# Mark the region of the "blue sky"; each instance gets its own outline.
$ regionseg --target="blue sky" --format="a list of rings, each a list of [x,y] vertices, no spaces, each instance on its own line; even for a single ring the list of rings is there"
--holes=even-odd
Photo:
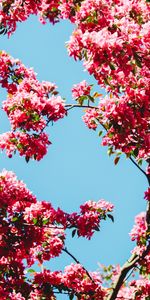
[[[99,233],[96,233],[92,240],[88,241],[82,238],[78,239],[73,239],[68,235],[66,246],[89,270],[98,270],[98,263],[109,264],[123,263],[129,256],[133,245],[130,241],[128,234],[132,227],[134,220],[134,216],[145,209],[146,204],[142,197],[147,187],[147,183],[144,177],[129,160],[122,156],[118,165],[114,167],[113,160],[107,156],[107,148],[100,146],[101,142],[97,132],[88,130],[82,121],[81,117],[83,113],[81,109],[70,110],[69,115],[64,119],[59,121],[48,129],[52,143],[45,158],[39,162],[31,161],[27,164],[23,158],[16,155],[12,159],[8,159],[4,153],[0,153],[0,159],[1,169],[13,170],[17,175],[19,179],[22,179],[33,192],[39,200],[44,200],[51,201],[55,207],[60,207],[69,212],[76,211],[83,202],[91,199],[96,201],[102,198],[115,204],[115,209],[114,213],[115,221],[114,225],[111,221],[103,222]],[[1,36],[1,49],[6,51],[14,57],[20,59],[27,67],[33,67],[38,74],[38,79],[51,81],[56,83],[60,92],[61,96],[67,98],[67,103],[71,103],[71,91],[72,85],[85,79],[90,83],[95,83],[94,79],[87,74],[84,70],[81,62],[76,62],[71,58],[68,57],[65,42],[69,40],[73,27],[68,22],[64,21],[54,26],[49,24],[41,26],[36,17],[32,17],[23,24],[19,24],[16,33],[9,38]],[[59,258],[50,262],[49,267],[52,269],[61,269],[67,264],[73,262],[65,254]],[[1,111],[1,117],[0,121],[1,131],[9,130],[9,127],[6,116]],[[5,100],[5,93],[1,90],[1,100]],[[61,299],[65,299],[64,295]]]

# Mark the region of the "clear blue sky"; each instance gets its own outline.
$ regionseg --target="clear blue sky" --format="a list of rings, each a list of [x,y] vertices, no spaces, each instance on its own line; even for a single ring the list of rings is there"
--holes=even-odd
[[[145,209],[146,204],[142,197],[147,186],[146,178],[135,167],[132,163],[123,156],[119,164],[115,167],[112,159],[107,156],[107,147],[100,147],[100,139],[97,132],[88,130],[81,119],[82,111],[76,110],[71,110],[69,116],[49,127],[50,139],[53,143],[49,148],[47,156],[39,162],[31,161],[27,164],[24,159],[16,155],[12,159],[8,159],[4,153],[0,153],[0,159],[1,169],[5,168],[9,170],[13,170],[17,175],[19,179],[22,179],[33,192],[39,200],[44,200],[51,201],[55,207],[60,207],[68,212],[77,211],[81,203],[91,199],[96,201],[102,198],[115,204],[115,209],[114,213],[115,221],[114,225],[111,221],[103,222],[100,233],[96,233],[92,240],[88,241],[82,238],[78,239],[67,238],[66,246],[84,265],[87,269],[92,270],[98,269],[98,262],[108,265],[109,264],[123,263],[129,256],[133,245],[130,241],[128,234],[132,227],[134,220],[134,216]],[[33,67],[38,74],[38,79],[51,81],[56,83],[61,94],[61,96],[67,98],[67,103],[71,102],[71,91],[72,85],[85,79],[90,83],[94,83],[94,79],[87,74],[83,69],[81,62],[75,62],[72,58],[68,58],[65,42],[69,40],[73,27],[67,22],[62,22],[54,26],[49,24],[41,26],[36,17],[32,17],[27,22],[18,25],[16,33],[9,38],[1,36],[1,47],[15,58],[19,58],[26,66]],[[67,264],[72,262],[65,254],[58,259],[51,261],[49,265],[51,269],[61,269]],[[9,130],[7,119],[1,111],[1,133],[5,130]],[[5,93],[1,91],[1,100],[5,100]],[[64,295],[61,299],[65,299]]]

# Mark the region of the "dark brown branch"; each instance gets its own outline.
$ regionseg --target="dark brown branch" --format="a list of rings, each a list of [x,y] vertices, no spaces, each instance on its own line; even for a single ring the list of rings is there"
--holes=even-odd
[[[148,200],[148,203],[146,213],[146,219],[148,236],[147,237],[148,244],[145,251],[144,250],[141,256],[136,254],[136,253],[131,255],[131,256],[128,260],[123,266],[117,279],[112,289],[112,291],[108,297],[107,300],[115,300],[120,289],[123,284],[128,278],[128,277],[126,278],[127,275],[129,271],[136,267],[137,263],[142,259],[149,253],[150,249],[149,231],[150,229],[150,203]],[[131,273],[130,274],[131,276]]]
[[[65,107],[67,111],[69,110],[77,107],[78,108],[87,108],[88,109],[89,108],[94,109],[98,109],[98,107],[89,105],[85,105],[73,104],[66,104]]]
[[[136,268],[137,267],[133,268],[129,274],[128,274],[123,283],[125,283],[130,277]]]
[[[69,252],[66,247],[62,249],[65,253],[67,253],[76,263],[81,265],[83,269],[86,273],[87,275],[93,283],[95,283],[93,279],[89,273],[86,269],[79,261],[80,260],[75,259],[77,258]]]
[[[140,256],[136,254],[131,255],[131,256],[127,262],[125,263],[121,269],[120,273],[112,289],[112,291],[108,297],[107,300],[115,300],[120,289],[123,284],[127,274],[132,268],[136,267],[136,264],[148,254],[150,250],[150,241],[146,249],[141,256]]]
[[[147,230],[148,234],[150,235],[150,201],[148,201],[147,205],[146,216]],[[150,238],[150,236],[148,237]]]
[[[135,166],[145,175],[148,181],[148,182],[150,186],[150,178],[149,177],[143,169],[136,163],[132,157],[130,157],[130,159]]]

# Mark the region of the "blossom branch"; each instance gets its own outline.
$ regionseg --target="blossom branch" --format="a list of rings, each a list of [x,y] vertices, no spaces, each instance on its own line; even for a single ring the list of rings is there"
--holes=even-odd
[[[67,111],[77,107],[78,109],[78,107],[81,108],[85,108],[98,109],[98,107],[93,106],[89,105],[85,105],[75,104],[66,104],[65,107]]]
[[[142,255],[137,255],[136,253],[132,254],[130,258],[126,261],[122,268],[114,286],[112,289],[112,291],[109,296],[107,300],[115,300],[120,289],[123,284],[129,277],[131,275],[134,268],[137,267],[137,263],[141,260],[149,253],[150,249],[149,231],[150,227],[150,201],[148,201],[148,203],[146,211],[146,218],[148,237],[147,236],[148,244],[146,248],[143,252]],[[127,275],[130,270],[132,270],[128,277]]]
[[[130,270],[136,266],[136,264],[148,254],[150,250],[150,243],[149,243],[146,249],[143,253],[142,256],[136,254],[132,254],[131,256],[123,266],[121,270],[117,280],[112,289],[112,291],[110,295],[108,296],[107,300],[115,300],[120,289],[122,285],[123,284],[127,274]]]
[[[132,157],[130,157],[130,159],[135,166],[145,175],[148,181],[148,182],[150,186],[150,178],[142,168],[134,161]]]
[[[81,265],[84,271],[85,271],[87,275],[93,283],[95,283],[93,279],[85,267],[81,264],[79,260],[77,260],[75,256],[70,253],[66,247],[62,249],[62,250],[70,256],[76,263]]]

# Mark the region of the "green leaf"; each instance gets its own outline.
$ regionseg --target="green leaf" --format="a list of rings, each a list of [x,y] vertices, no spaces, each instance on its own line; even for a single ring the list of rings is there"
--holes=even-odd
[[[108,218],[109,218],[113,221],[111,222],[114,222],[114,218],[111,214],[107,214]]]
[[[57,8],[56,7],[52,7],[51,10],[53,12],[57,12]]]
[[[109,64],[111,70],[115,70],[116,69],[114,64],[111,62]]]
[[[103,131],[99,131],[98,136],[100,137],[103,133]]]
[[[40,120],[40,117],[36,112],[32,114],[32,121],[37,122]]]
[[[30,273],[35,273],[35,270],[33,269],[28,269],[27,272]]]
[[[72,239],[75,235],[77,230],[75,228],[72,232]]]
[[[88,99],[93,103],[95,102],[95,99],[90,95],[88,95]]]
[[[77,102],[82,106],[84,102],[84,101],[88,99],[88,96],[84,95],[80,97],[77,99]]]
[[[111,147],[109,147],[107,153],[110,157],[112,154],[114,154],[113,148]]]
[[[141,57],[135,52],[134,54],[135,62],[138,67],[142,68],[141,59]]]
[[[120,157],[118,155],[116,158],[115,156],[114,163],[116,165],[117,165],[120,159]]]
[[[17,142],[17,138],[11,138],[10,141],[11,142],[15,144]]]
[[[36,161],[37,157],[37,154],[34,154],[34,158]]]
[[[27,163],[29,162],[30,158],[29,156],[26,156],[25,159]]]
[[[19,149],[23,149],[23,145],[20,143],[18,144],[17,145],[18,150]]]
[[[142,166],[142,164],[143,160],[141,159],[138,160],[138,165],[141,166]]]
[[[100,231],[100,230],[99,226],[95,226],[94,229],[96,231]]]
[[[49,219],[43,219],[42,221],[43,225],[47,224],[49,221]]]
[[[12,222],[16,222],[18,219],[18,217],[13,217],[12,220]]]
[[[35,226],[38,222],[38,219],[37,218],[33,218],[33,220],[32,220]]]

